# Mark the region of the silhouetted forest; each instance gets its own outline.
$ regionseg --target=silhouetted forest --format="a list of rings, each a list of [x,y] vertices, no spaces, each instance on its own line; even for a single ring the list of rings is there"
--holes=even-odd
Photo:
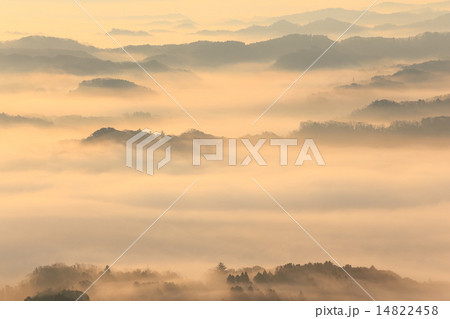
[[[269,270],[259,266],[231,269],[222,263],[205,273],[201,280],[191,280],[172,272],[157,272],[147,269],[143,270],[139,269],[125,271],[118,269],[109,270],[101,279],[81,300],[251,300],[367,300],[368,296],[349,278],[341,268],[330,262],[323,263],[287,264]],[[18,300],[65,301],[76,300],[105,269],[91,265],[75,265],[55,264],[38,267],[15,287],[6,286],[0,290],[1,300]],[[448,300],[450,296],[450,283],[429,282],[422,283],[400,276],[391,271],[379,270],[374,267],[354,267],[346,264],[345,270],[350,274],[378,300],[414,300],[427,299]]]

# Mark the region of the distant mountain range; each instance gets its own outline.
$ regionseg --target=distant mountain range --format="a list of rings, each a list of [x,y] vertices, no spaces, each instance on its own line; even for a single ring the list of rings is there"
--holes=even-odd
[[[261,35],[269,37],[270,36],[282,36],[292,34],[316,34],[325,35],[341,33],[348,28],[351,24],[347,22],[343,22],[332,18],[326,18],[326,19],[314,21],[304,25],[295,24],[286,20],[280,20],[267,26],[255,25],[235,31],[225,30],[202,30],[197,32],[198,34],[211,36],[220,35],[244,35],[248,36]],[[356,25],[349,30],[349,34],[359,33],[370,30],[370,28]]]
[[[340,20],[328,16],[322,19],[312,21],[302,25],[291,21],[296,20],[285,16],[279,20],[268,25],[254,25],[237,30],[201,30],[196,33],[201,35],[208,36],[227,35],[231,37],[236,37],[245,36],[249,38],[253,36],[266,37],[277,37],[292,34],[302,34],[323,35],[332,36],[341,34],[350,27],[352,21]],[[402,25],[399,21],[382,23],[373,25],[369,23],[365,25],[355,25],[350,28],[346,34],[346,38],[350,35],[359,35],[370,36],[385,31],[406,31],[418,33],[427,32],[450,32],[450,13],[445,13],[432,18],[415,22],[408,21]]]
[[[300,70],[305,68],[331,44],[332,40],[324,36],[294,34],[270,40],[248,44],[235,41],[218,42],[202,41],[177,45],[149,45],[127,46],[126,49],[131,53],[147,57],[141,61],[143,66],[152,72],[182,71],[186,68],[207,67],[216,67],[240,63],[268,63],[279,69],[292,70]],[[62,72],[78,75],[105,75],[136,71],[136,65],[130,61],[116,62],[102,58],[102,55],[114,53],[121,54],[121,49],[102,49],[80,44],[72,40],[31,36],[19,40],[0,43],[0,72]],[[323,57],[316,67],[336,68],[362,65],[388,59],[392,62],[396,60],[450,59],[450,33],[426,33],[410,38],[387,38],[375,37],[371,38],[353,37],[340,41]]]
[[[440,141],[447,144],[450,138],[450,116],[442,116],[428,117],[413,121],[406,120],[393,122],[389,125],[380,126],[365,122],[343,121],[335,121],[317,122],[309,121],[300,123],[300,128],[287,135],[296,138],[314,137],[324,143],[331,143],[335,141],[341,144],[366,145],[377,145],[381,143],[397,144],[426,142],[433,138],[438,145]],[[418,105],[425,104],[423,108],[419,107],[419,111],[437,114],[450,113],[450,104],[448,100],[436,100],[432,102],[408,102],[398,103],[391,101],[376,101],[370,106],[354,113],[354,117],[365,115],[365,118],[376,119],[384,115],[387,121],[391,118],[411,118]],[[81,142],[86,145],[106,142],[124,144],[130,138],[138,133],[138,131],[124,130],[118,130],[111,127],[105,127],[96,131]],[[192,138],[220,138],[197,130],[191,130],[177,136],[173,136],[171,143],[175,151],[191,150]],[[245,136],[245,138],[270,138],[277,135],[270,132],[252,136]],[[426,110],[427,106],[431,110]]]
[[[450,116],[450,96],[441,98],[437,98],[430,100],[407,101],[397,102],[390,100],[379,100],[375,101],[366,107],[352,112],[352,118],[362,120],[376,120],[389,121],[401,119],[412,119],[427,116],[445,115]]]
[[[426,19],[434,18],[448,12],[446,9],[440,9],[437,10],[422,8],[422,10],[409,10],[390,13],[383,13],[372,10],[366,13],[359,23],[363,25],[367,25],[394,24],[406,24],[420,22]],[[354,21],[361,13],[361,11],[355,10],[351,10],[340,8],[328,8],[324,9],[275,17],[265,18],[260,19],[260,22],[264,24],[270,24],[280,20],[284,20],[298,24],[305,24],[324,19],[331,18],[350,23]],[[447,9],[450,8],[450,4]]]
[[[371,78],[370,80],[358,83],[353,82],[353,83],[339,87],[339,89],[350,89],[354,90],[367,89],[376,89],[397,90],[400,88],[423,87],[427,83],[435,84],[446,80],[450,73],[450,60],[432,60],[424,62],[408,65],[401,65],[399,71],[389,75],[378,75]]]

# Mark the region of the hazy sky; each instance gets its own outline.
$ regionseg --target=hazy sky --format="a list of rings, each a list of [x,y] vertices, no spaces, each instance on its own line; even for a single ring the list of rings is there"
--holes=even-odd
[[[360,1],[343,0],[338,3],[327,0],[320,0],[312,2],[302,2],[287,0],[275,1],[243,1],[233,0],[225,2],[216,0],[211,1],[185,0],[180,1],[168,0],[145,1],[141,0],[129,2],[118,0],[98,0],[84,1],[79,1],[108,31],[114,28],[138,30],[147,30],[168,28],[160,23],[169,20],[163,16],[177,14],[185,16],[201,26],[213,26],[222,25],[230,20],[243,20],[247,22],[254,18],[263,16],[270,17],[332,7],[340,7],[348,9],[365,10],[372,1]],[[72,0],[46,0],[37,2],[29,0],[16,1],[12,0],[3,0],[2,5],[2,11],[0,15],[0,31],[3,39],[12,39],[28,34],[38,34],[72,38],[102,47],[114,47],[113,43],[106,37],[102,33],[77,6]],[[172,35],[170,40],[174,42],[187,42],[191,39],[184,34],[176,37]],[[407,4],[424,3],[419,0],[410,0]],[[181,22],[185,19],[181,16],[171,18]],[[147,42],[152,42],[151,36]],[[162,40],[158,39],[158,44]]]

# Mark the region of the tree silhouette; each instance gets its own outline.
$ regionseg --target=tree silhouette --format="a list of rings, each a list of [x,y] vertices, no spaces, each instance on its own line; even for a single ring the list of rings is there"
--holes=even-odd
[[[221,262],[217,265],[216,270],[219,272],[225,272],[227,271],[227,267]]]

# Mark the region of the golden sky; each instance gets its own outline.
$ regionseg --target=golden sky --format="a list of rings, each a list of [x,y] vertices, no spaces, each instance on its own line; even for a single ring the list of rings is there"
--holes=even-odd
[[[166,18],[161,16],[172,14],[180,14],[192,20],[200,27],[217,26],[224,25],[230,20],[243,20],[247,22],[256,17],[272,17],[326,8],[340,7],[346,9],[365,10],[373,1],[358,1],[344,0],[337,3],[329,0],[307,1],[302,2],[288,0],[272,1],[264,0],[256,2],[248,0],[244,1],[232,0],[226,2],[215,0],[211,1],[183,0],[130,1],[112,0],[82,0],[78,2],[85,7],[106,29],[119,28],[138,30],[146,30],[154,28],[161,29],[161,24]],[[37,2],[30,0],[3,0],[0,16],[0,35],[3,40],[15,39],[27,35],[36,34],[72,38],[85,43],[90,43],[102,47],[113,47],[111,40],[105,37],[101,32],[76,5],[72,0],[46,0]],[[190,38],[181,35],[177,37],[169,38],[167,42],[189,42]],[[407,4],[424,3],[419,0],[410,0]],[[147,42],[153,42],[150,37]]]

